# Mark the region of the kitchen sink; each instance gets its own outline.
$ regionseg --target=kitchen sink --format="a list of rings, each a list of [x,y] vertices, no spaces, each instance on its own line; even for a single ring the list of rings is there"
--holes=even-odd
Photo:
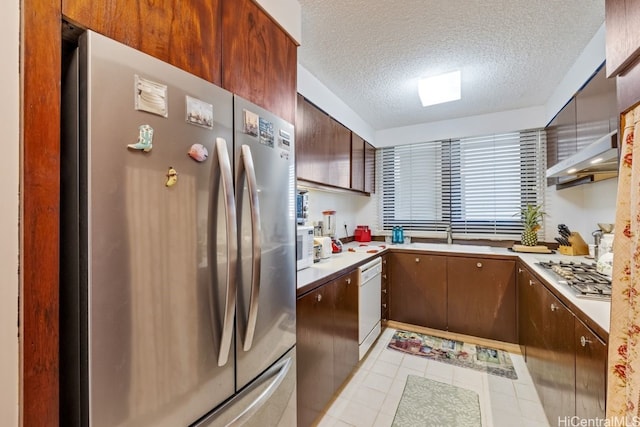
[[[471,245],[459,244],[452,244],[426,243],[412,243],[407,247],[426,250],[439,251],[451,252],[472,253],[492,253],[492,247],[488,246]]]

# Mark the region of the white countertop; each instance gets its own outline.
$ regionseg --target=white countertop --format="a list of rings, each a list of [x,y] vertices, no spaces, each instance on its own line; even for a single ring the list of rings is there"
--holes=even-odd
[[[552,260],[557,261],[561,260],[568,261],[593,263],[593,260],[580,256],[567,256],[560,254],[540,254],[516,253],[502,247],[478,246],[473,245],[426,243],[396,244],[389,245],[382,242],[370,242],[365,246],[358,242],[345,243],[343,253],[336,254],[313,265],[297,272],[297,288],[299,289],[328,277],[342,270],[348,269],[380,255],[388,249],[407,250],[419,250],[439,252],[450,252],[467,254],[496,255],[518,257],[549,284],[559,291],[563,296],[577,307],[603,329],[608,332],[610,325],[610,309],[611,305],[609,301],[590,300],[576,297],[571,289],[566,285],[556,283],[556,279],[550,271],[538,265],[537,262]],[[377,250],[377,253],[367,253],[366,250]],[[357,251],[350,253],[349,248]]]

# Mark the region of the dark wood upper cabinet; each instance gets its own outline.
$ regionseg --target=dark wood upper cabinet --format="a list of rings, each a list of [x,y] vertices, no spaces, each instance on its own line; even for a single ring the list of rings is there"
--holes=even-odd
[[[221,0],[202,1],[188,0],[166,0],[160,5],[154,2],[135,0],[91,1],[81,0],[62,0],[62,13],[69,22],[82,28],[90,29],[171,64],[218,85],[222,84],[221,63],[222,32],[221,27]],[[295,63],[293,69],[294,73],[296,69]]]
[[[351,132],[351,181],[350,188],[355,190],[364,191],[365,185],[365,140],[354,132]]]
[[[640,3],[636,0],[606,0],[605,5],[606,45],[606,59],[607,77],[612,77],[621,74],[628,66],[634,62],[640,52],[640,19]]]
[[[447,314],[449,331],[459,333],[506,342],[517,343],[516,292],[515,260],[508,260],[486,259],[448,256],[447,262],[448,298]]]
[[[372,145],[365,141],[365,168],[364,187],[364,191],[368,193],[375,193],[375,164],[376,148]]]
[[[251,0],[222,0],[222,87],[241,96],[290,122],[295,125],[297,80],[297,44],[279,27]]]
[[[350,188],[350,173],[351,141],[351,131],[347,128],[332,118],[330,120],[330,137],[328,141],[330,157],[325,165],[328,167],[329,173],[328,184],[342,188]]]

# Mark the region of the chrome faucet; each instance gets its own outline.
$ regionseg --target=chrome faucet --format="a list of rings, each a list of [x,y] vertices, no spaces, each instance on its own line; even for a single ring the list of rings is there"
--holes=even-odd
[[[452,233],[451,226],[448,226],[446,230],[447,234],[447,244],[451,245],[453,241],[452,240]]]

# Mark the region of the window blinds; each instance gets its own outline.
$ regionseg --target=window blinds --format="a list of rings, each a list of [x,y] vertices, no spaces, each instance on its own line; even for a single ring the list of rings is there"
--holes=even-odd
[[[384,229],[390,229],[395,225],[402,225],[406,230],[423,231],[444,231],[449,225],[456,234],[520,235],[522,228],[518,214],[521,207],[531,204],[541,204],[544,198],[544,156],[546,140],[543,129],[525,131],[456,140],[448,140],[389,147],[378,149],[380,201],[380,215]]]

